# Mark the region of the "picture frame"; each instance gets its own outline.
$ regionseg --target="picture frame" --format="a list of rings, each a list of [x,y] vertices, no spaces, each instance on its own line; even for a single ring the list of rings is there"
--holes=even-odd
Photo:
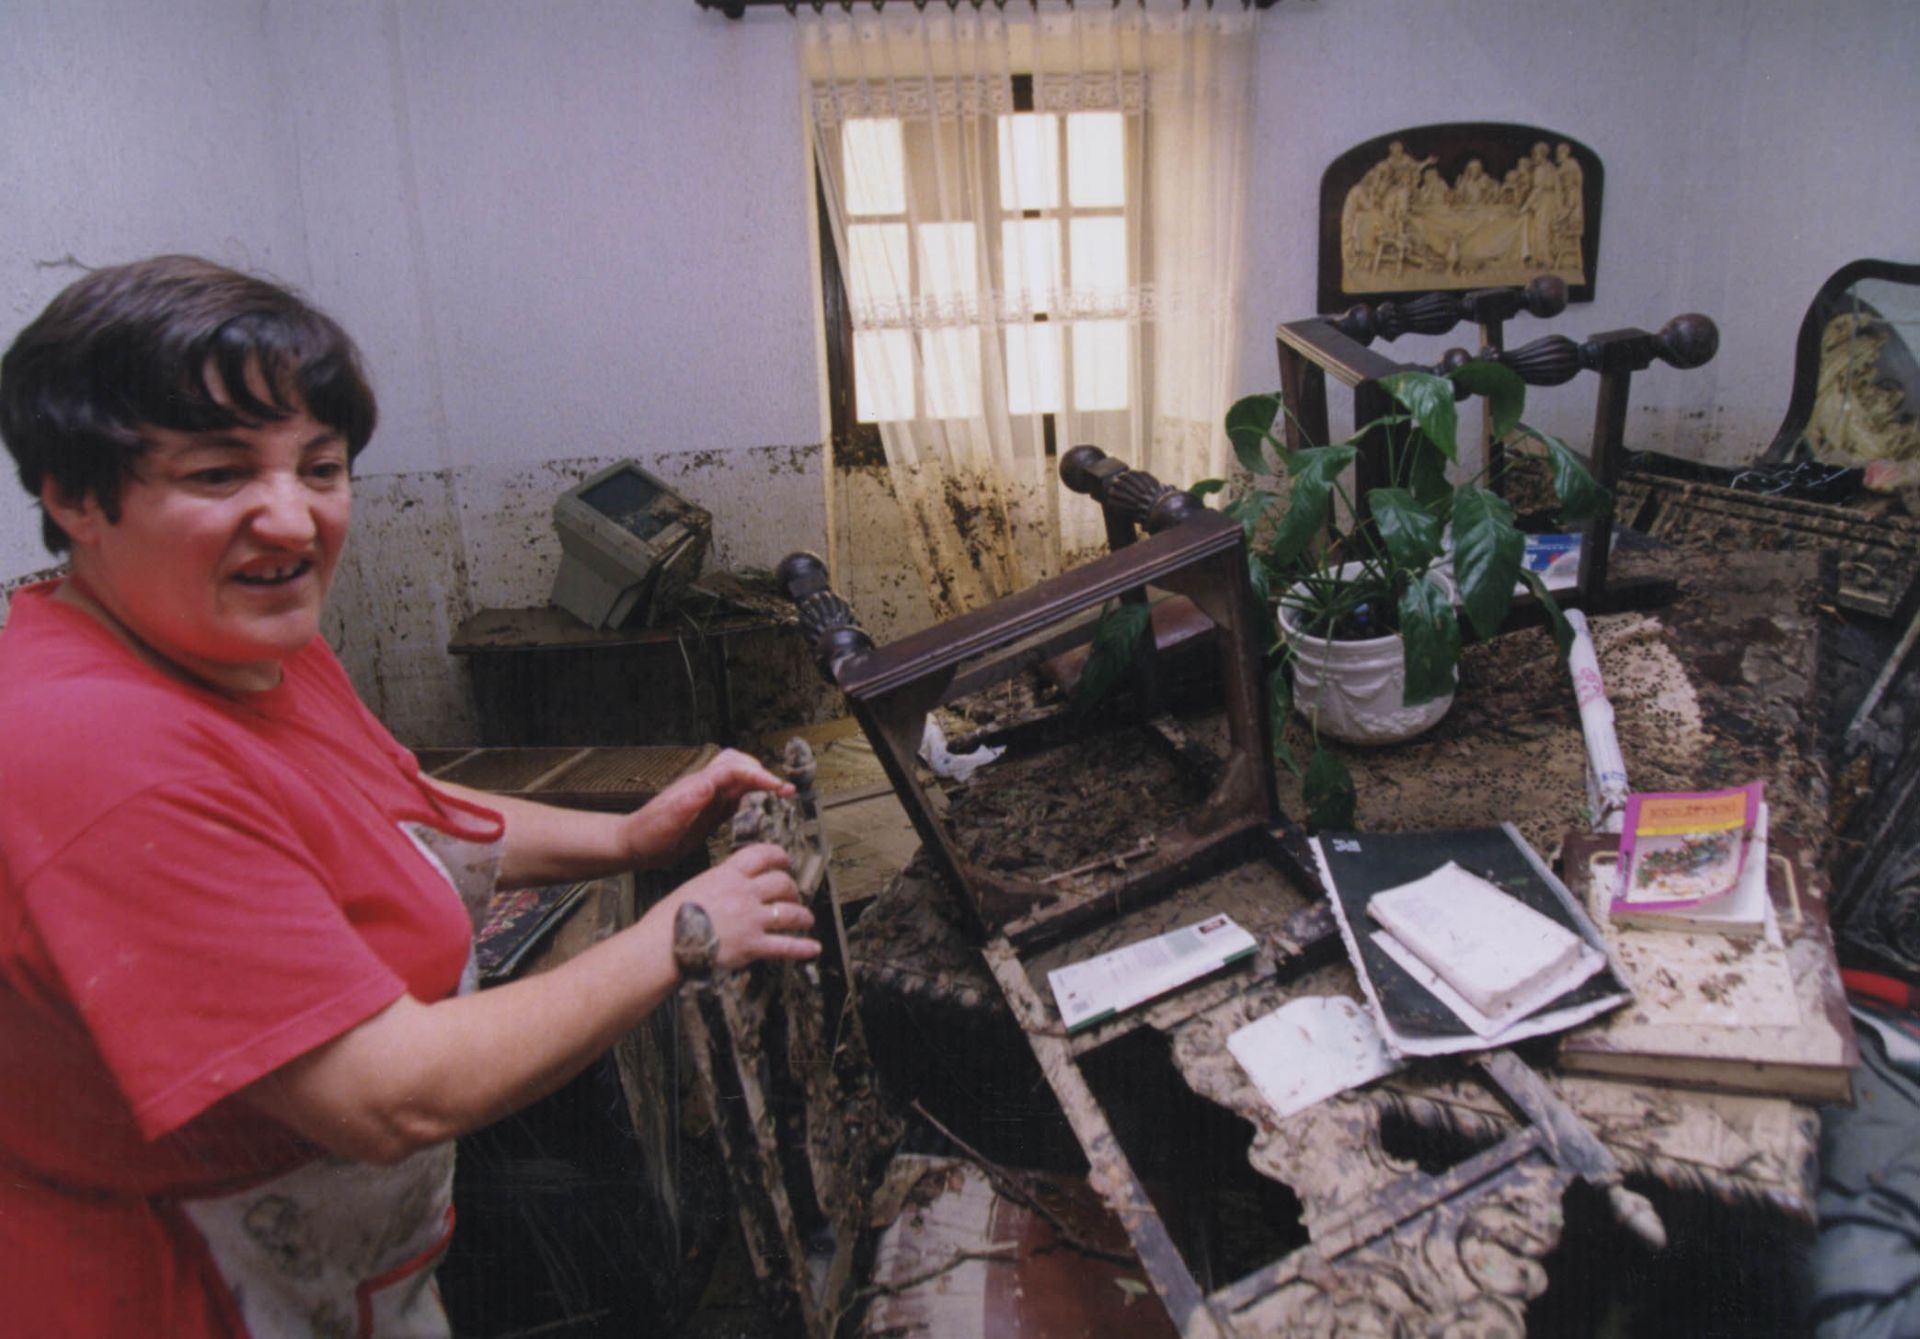
[[[1472,122],[1416,126],[1374,137],[1340,155],[1327,167],[1321,181],[1318,304],[1325,314],[1353,305],[1432,292],[1521,285],[1541,274],[1554,273],[1566,282],[1570,302],[1593,300],[1604,180],[1601,160],[1587,145],[1561,131],[1512,123]]]

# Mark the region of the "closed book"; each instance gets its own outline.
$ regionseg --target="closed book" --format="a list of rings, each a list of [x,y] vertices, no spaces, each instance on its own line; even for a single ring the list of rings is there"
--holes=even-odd
[[[1851,1101],[1851,1073],[1858,1056],[1822,894],[1808,847],[1800,841],[1774,836],[1767,852],[1767,888],[1780,934],[1778,945],[1763,937],[1736,939],[1711,930],[1685,932],[1608,924],[1606,933],[1636,995],[1633,1004],[1596,1023],[1566,1033],[1560,1040],[1559,1067],[1572,1072],[1820,1102]],[[1563,844],[1564,879],[1569,889],[1592,904],[1607,900],[1616,884],[1617,839],[1607,834],[1576,833]]]
[[[1619,842],[1619,879],[1611,907],[1615,912],[1673,909],[1705,904],[1734,894],[1748,853],[1762,795],[1760,782],[1713,792],[1673,792],[1629,795]]]
[[[1733,893],[1702,902],[1659,909],[1633,908],[1615,900],[1609,915],[1615,926],[1695,932],[1709,930],[1732,936],[1760,936],[1768,931],[1771,901],[1768,891],[1769,810],[1764,801],[1759,805],[1749,849]]]

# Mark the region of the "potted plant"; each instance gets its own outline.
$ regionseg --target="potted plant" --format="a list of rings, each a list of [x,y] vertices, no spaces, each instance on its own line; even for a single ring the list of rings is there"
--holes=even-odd
[[[1497,440],[1519,428],[1526,388],[1516,373],[1495,363],[1474,360],[1437,375],[1409,370],[1380,379],[1395,408],[1342,443],[1289,451],[1272,429],[1285,407],[1279,394],[1252,395],[1232,405],[1224,425],[1240,462],[1253,477],[1285,478],[1286,493],[1251,487],[1224,507],[1247,528],[1254,589],[1278,611],[1278,648],[1268,685],[1276,758],[1302,779],[1311,822],[1322,828],[1351,825],[1354,787],[1343,764],[1319,746],[1320,733],[1380,743],[1403,726],[1417,733],[1437,721],[1451,699],[1462,642],[1462,615],[1481,637],[1492,637],[1506,621],[1516,584],[1524,582],[1543,606],[1563,655],[1572,631],[1538,575],[1524,569],[1525,540],[1510,505],[1479,476],[1450,484],[1445,469],[1458,460],[1456,393],[1485,396]],[[1563,524],[1604,515],[1610,501],[1572,450],[1549,434],[1526,430],[1545,446]],[[1343,481],[1365,438],[1377,431],[1385,442],[1387,483],[1355,498]],[[1285,718],[1296,703],[1315,725],[1313,755],[1302,769],[1281,737]],[[1351,656],[1363,661],[1363,683],[1343,683],[1336,662]],[[1192,490],[1202,496],[1224,489],[1224,480],[1208,480]]]

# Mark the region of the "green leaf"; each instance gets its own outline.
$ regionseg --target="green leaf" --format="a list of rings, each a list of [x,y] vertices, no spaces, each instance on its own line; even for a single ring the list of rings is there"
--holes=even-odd
[[[1317,745],[1303,777],[1303,794],[1308,810],[1308,824],[1316,830],[1342,830],[1353,828],[1357,794],[1350,774],[1342,760]]]
[[[1296,561],[1325,527],[1331,510],[1332,483],[1352,463],[1358,454],[1354,448],[1345,444],[1301,450],[1292,458],[1287,509],[1267,546],[1267,556],[1272,563],[1283,569]]]
[[[1250,584],[1258,608],[1265,610],[1269,608],[1272,602],[1272,586],[1273,574],[1267,564],[1256,554],[1249,554],[1249,574]]]
[[[1549,631],[1558,649],[1558,658],[1564,663],[1572,644],[1574,632],[1564,613],[1550,594],[1540,574],[1523,568],[1520,576],[1547,614]]]
[[[1272,491],[1262,490],[1251,490],[1230,501],[1222,510],[1224,515],[1240,523],[1251,545],[1259,521],[1278,501],[1278,495]]]
[[[1410,583],[1398,605],[1400,632],[1403,640],[1405,677],[1403,704],[1412,707],[1455,691],[1455,667],[1459,657],[1461,641],[1457,616],[1444,588],[1432,576],[1421,576]]]
[[[1422,439],[1414,442],[1408,471],[1408,487],[1417,501],[1442,519],[1443,524],[1450,505],[1452,486],[1446,477],[1446,461],[1436,446]]]
[[[1609,493],[1594,480],[1581,459],[1562,440],[1530,427],[1529,432],[1547,446],[1555,493],[1562,503],[1561,520],[1568,523],[1593,519],[1610,514],[1612,502]]]
[[[1475,485],[1464,484],[1455,490],[1452,514],[1454,548],[1453,569],[1465,609],[1475,629],[1483,637],[1493,637],[1504,623],[1523,561],[1525,539],[1514,525],[1512,507],[1496,494]]]
[[[1455,369],[1451,374],[1451,381],[1473,394],[1487,397],[1491,417],[1491,432],[1496,441],[1503,440],[1518,423],[1524,408],[1525,385],[1517,373],[1502,364],[1485,360],[1475,360]]]
[[[1423,571],[1440,554],[1442,525],[1439,516],[1421,505],[1408,490],[1397,488],[1376,488],[1367,494],[1367,505],[1377,525],[1380,535],[1395,563],[1414,572]]]
[[[1411,413],[1418,429],[1450,460],[1457,459],[1457,415],[1453,383],[1444,377],[1418,371],[1402,371],[1381,378],[1379,384],[1397,401]]]
[[[1198,499],[1203,499],[1216,492],[1223,490],[1226,486],[1226,480],[1218,478],[1212,478],[1199,481],[1186,490]]]
[[[1284,660],[1269,672],[1267,684],[1270,747],[1272,754],[1289,772],[1297,777],[1302,775],[1300,767],[1284,737],[1292,702],[1291,684],[1287,676]]]
[[[1281,409],[1282,401],[1278,394],[1267,393],[1244,397],[1229,408],[1225,420],[1225,430],[1241,465],[1254,475],[1274,472],[1265,458],[1264,446],[1271,436],[1271,429]]]
[[[1132,665],[1138,644],[1150,621],[1149,608],[1143,603],[1119,602],[1109,604],[1100,616],[1086,663],[1074,688],[1073,709],[1083,713],[1107,696],[1124,677]]]

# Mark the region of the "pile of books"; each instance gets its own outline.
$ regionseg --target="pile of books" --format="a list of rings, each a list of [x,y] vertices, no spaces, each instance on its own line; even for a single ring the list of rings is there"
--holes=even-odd
[[[1757,816],[1756,833],[1765,846],[1750,849],[1740,875],[1743,885],[1710,917],[1702,907],[1630,911],[1625,918],[1612,911],[1623,885],[1622,840],[1606,833],[1570,833],[1562,847],[1568,887],[1608,915],[1610,943],[1635,996],[1635,1004],[1562,1037],[1557,1065],[1564,1071],[1630,1081],[1647,1080],[1810,1102],[1844,1102],[1851,1098],[1850,1074],[1858,1055],[1813,853],[1805,843],[1776,834],[1768,840],[1764,805]],[[1745,880],[1756,881],[1765,904],[1758,915],[1744,908]]]

